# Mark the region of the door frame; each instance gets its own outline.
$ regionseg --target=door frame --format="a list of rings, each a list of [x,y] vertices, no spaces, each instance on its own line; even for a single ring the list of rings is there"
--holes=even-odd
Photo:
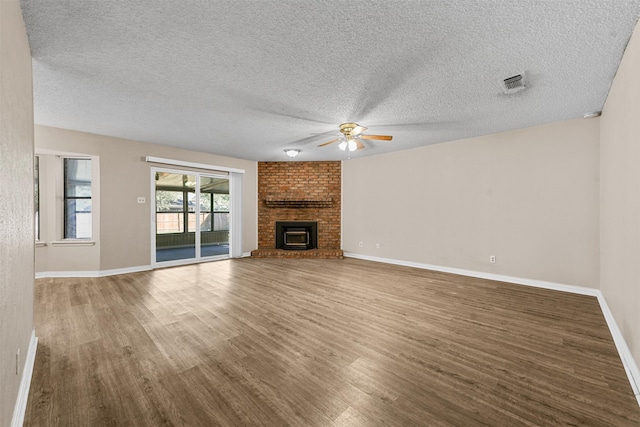
[[[237,191],[232,184],[232,174],[223,170],[217,170],[205,171],[189,169],[174,169],[166,167],[160,167],[152,166],[150,169],[150,237],[151,244],[150,259],[152,268],[159,268],[191,264],[227,259],[231,257],[234,243],[232,237],[236,227],[241,227],[241,223],[231,220],[229,234],[229,253],[225,255],[220,255],[205,257],[201,257],[201,233],[199,221],[196,221],[195,240],[195,257],[192,258],[157,262],[156,257],[156,181],[155,177],[157,172],[164,172],[185,175],[192,175],[196,177],[195,205],[196,205],[195,216],[199,219],[200,203],[200,181],[202,176],[210,177],[225,178],[229,181],[229,192],[231,204],[229,214],[232,219],[239,213],[233,211],[238,209],[238,204],[233,203],[234,198],[241,198],[243,194],[236,194]],[[187,211],[184,215],[188,215]]]

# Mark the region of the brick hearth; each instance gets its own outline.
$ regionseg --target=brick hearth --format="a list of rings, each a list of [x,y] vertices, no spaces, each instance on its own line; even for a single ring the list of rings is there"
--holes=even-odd
[[[252,252],[253,257],[303,258],[342,258],[344,252],[340,249],[341,197],[341,161],[328,162],[258,162],[258,249]],[[275,221],[318,221],[318,248],[310,250],[286,250],[276,249],[275,234]]]
[[[326,249],[296,250],[268,249],[259,249],[252,251],[251,256],[258,258],[311,258],[334,259],[343,259],[343,251],[339,249],[338,250]]]

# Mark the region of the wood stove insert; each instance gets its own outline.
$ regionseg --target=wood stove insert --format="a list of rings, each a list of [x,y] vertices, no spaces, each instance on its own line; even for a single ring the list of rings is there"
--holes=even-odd
[[[276,248],[287,250],[302,250],[317,249],[317,221],[276,221]]]

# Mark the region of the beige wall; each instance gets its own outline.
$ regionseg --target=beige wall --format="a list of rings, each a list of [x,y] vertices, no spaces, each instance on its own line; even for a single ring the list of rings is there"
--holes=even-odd
[[[640,362],[640,79],[640,27],[637,26],[628,46],[613,83],[601,117],[601,180],[601,289],[636,363]]]
[[[0,426],[8,426],[11,422],[31,336],[34,326],[33,316],[34,286],[33,170],[33,113],[31,56],[19,2],[11,0],[1,0],[0,5],[0,180],[0,261]],[[21,356],[19,370],[16,374],[16,353],[19,349]]]
[[[150,235],[150,169],[152,165],[143,160],[145,155],[245,170],[244,179],[243,216],[243,252],[249,252],[257,247],[257,162],[219,156],[152,144],[43,126],[35,126],[36,152],[49,152],[56,151],[97,156],[100,170],[100,206],[94,214],[99,222],[99,234],[94,247],[53,247],[49,245],[36,249],[36,271],[88,271],[130,268],[151,265]],[[75,258],[78,251],[86,253],[93,252],[99,254],[99,265],[86,264],[87,258]],[[147,203],[137,204],[138,195],[146,197]],[[43,228],[43,233],[51,233]]]
[[[343,249],[347,252],[376,257],[532,279],[597,288],[599,278],[598,193],[599,119],[580,119],[531,128],[429,146],[411,150],[347,161],[343,165]],[[489,264],[489,255],[497,256],[497,263]]]

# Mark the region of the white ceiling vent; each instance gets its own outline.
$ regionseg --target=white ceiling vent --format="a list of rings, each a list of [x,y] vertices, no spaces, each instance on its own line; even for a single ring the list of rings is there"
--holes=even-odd
[[[503,80],[503,87],[506,94],[516,93],[526,89],[524,74],[520,74],[507,78]]]

